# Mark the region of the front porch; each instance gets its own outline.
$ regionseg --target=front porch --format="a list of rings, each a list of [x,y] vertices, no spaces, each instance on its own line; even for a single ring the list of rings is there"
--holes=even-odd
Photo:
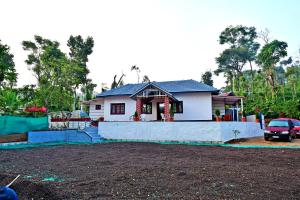
[[[136,101],[136,116],[139,121],[174,121],[174,113],[182,112],[182,103],[180,107],[179,101],[171,94],[153,85],[148,85],[147,87],[143,88],[134,94],[129,97]]]
[[[242,118],[243,108],[243,101],[244,97],[240,96],[234,96],[216,95],[212,95],[212,112],[215,118],[215,112],[217,109],[220,110],[221,117],[222,121],[240,121],[241,116]]]

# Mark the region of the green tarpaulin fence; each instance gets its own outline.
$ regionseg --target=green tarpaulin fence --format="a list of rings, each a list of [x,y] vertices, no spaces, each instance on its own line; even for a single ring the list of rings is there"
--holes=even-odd
[[[0,135],[17,134],[25,133],[30,131],[41,130],[47,130],[48,128],[48,117],[40,117],[36,118],[32,117],[28,117],[8,116],[0,116]]]

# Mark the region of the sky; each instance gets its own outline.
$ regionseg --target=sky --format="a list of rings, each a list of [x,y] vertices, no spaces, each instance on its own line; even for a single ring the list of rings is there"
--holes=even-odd
[[[137,83],[136,73],[130,71],[131,66],[136,65],[141,69],[141,76],[148,75],[151,81],[163,81],[188,79],[201,80],[201,74],[208,70],[215,70],[217,66],[214,60],[225,47],[218,44],[218,36],[228,25],[236,25],[255,26],[258,31],[268,28],[272,38],[288,42],[288,52],[290,56],[296,56],[300,47],[300,0],[294,0],[25,0],[0,0],[0,40],[5,44],[9,45],[13,54],[18,74],[18,86],[37,83],[35,79],[25,62],[28,53],[22,49],[21,42],[25,40],[33,40],[33,35],[40,35],[45,38],[58,41],[61,45],[61,49],[68,54],[67,41],[70,35],[93,36],[95,43],[93,51],[89,58],[88,67],[90,71],[89,77],[98,85],[95,91],[100,91],[102,82],[111,85],[114,75],[126,74],[124,79],[125,83]],[[225,85],[223,76],[214,77],[214,86],[219,88]],[[248,64],[245,69],[249,68]]]

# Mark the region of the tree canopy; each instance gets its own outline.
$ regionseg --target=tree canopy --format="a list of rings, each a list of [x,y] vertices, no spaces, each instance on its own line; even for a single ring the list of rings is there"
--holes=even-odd
[[[9,46],[6,45],[1,43],[1,39],[0,42],[0,88],[2,87],[9,86],[11,87],[16,83],[17,79],[17,74],[15,68],[15,64],[13,58],[14,58],[13,54],[10,53],[10,49]]]

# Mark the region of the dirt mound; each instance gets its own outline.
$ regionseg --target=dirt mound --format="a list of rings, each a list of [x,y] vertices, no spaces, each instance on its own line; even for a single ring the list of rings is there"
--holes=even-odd
[[[20,177],[11,187],[11,188],[15,190],[20,200],[21,199],[27,200],[36,199],[45,199],[49,200],[60,199],[64,199],[64,198],[58,195],[55,188],[50,185],[47,185],[43,183],[35,183],[24,179]],[[0,185],[2,186],[6,185],[15,178],[14,176],[10,176],[2,174],[0,174]]]

